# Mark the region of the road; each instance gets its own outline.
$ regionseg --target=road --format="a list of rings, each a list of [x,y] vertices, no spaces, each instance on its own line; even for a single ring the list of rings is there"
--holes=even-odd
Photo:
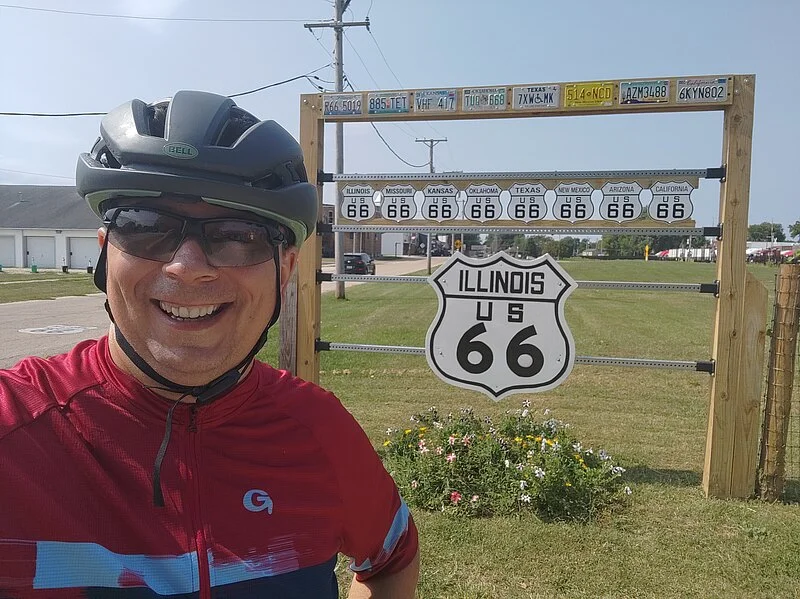
[[[81,340],[98,338],[107,332],[109,323],[104,307],[105,295],[99,293],[86,296],[58,298],[54,300],[37,300],[0,304],[0,339],[4,340],[0,346],[0,368],[8,368],[24,357],[31,355],[49,356],[67,351]],[[402,275],[426,270],[426,258],[407,257],[398,260],[377,261],[376,269],[378,275]],[[322,283],[322,293],[333,291],[336,283]],[[433,266],[440,264],[447,258],[432,258]],[[333,272],[332,266],[325,265],[322,271]],[[347,282],[346,287],[361,284],[356,282]]]

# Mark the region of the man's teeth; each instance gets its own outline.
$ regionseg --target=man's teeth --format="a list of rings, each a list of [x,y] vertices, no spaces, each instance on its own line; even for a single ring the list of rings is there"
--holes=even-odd
[[[194,306],[190,307],[173,305],[162,301],[160,304],[161,309],[165,312],[175,317],[192,319],[210,315],[217,311],[221,304],[201,306]]]

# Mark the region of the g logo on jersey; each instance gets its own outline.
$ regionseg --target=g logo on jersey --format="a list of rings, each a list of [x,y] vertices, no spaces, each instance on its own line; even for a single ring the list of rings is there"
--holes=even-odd
[[[243,505],[248,511],[255,512],[259,512],[267,510],[270,515],[273,510],[273,501],[267,492],[259,489],[253,489],[245,492],[243,499]]]

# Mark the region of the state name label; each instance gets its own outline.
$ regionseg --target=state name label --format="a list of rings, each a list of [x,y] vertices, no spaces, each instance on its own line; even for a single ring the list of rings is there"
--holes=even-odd
[[[465,189],[466,199],[464,209],[464,214],[467,219],[482,222],[499,219],[502,213],[502,205],[500,200],[501,188],[495,184],[489,185],[480,185],[472,184]]]
[[[368,114],[385,114],[408,113],[410,108],[410,96],[409,92],[372,92],[368,94]]]
[[[560,85],[547,85],[540,86],[513,87],[512,104],[512,109],[516,110],[523,109],[552,108],[560,108],[561,100]]]
[[[690,195],[694,189],[687,181],[681,182],[657,182],[651,187],[652,197],[648,210],[649,216],[655,220],[669,223],[689,219],[693,212],[693,206]]]
[[[421,209],[423,219],[440,222],[448,220],[454,220],[458,214],[458,206],[456,198],[459,192],[455,186],[448,184],[429,184],[423,190],[424,199]]]
[[[506,110],[506,87],[492,87],[490,88],[471,88],[463,89],[462,94],[462,110],[468,112],[481,112]]]
[[[640,197],[643,188],[636,182],[629,183],[623,182],[606,182],[601,189],[603,196],[599,209],[600,217],[604,220],[620,222],[632,221],[639,218],[643,210]]]
[[[594,210],[591,198],[593,188],[587,183],[562,183],[555,187],[556,199],[553,206],[553,212],[556,219],[573,222],[589,220],[593,214]]]
[[[381,215],[386,219],[398,222],[413,219],[416,215],[417,208],[414,200],[415,190],[413,186],[409,185],[388,185],[382,189]]]
[[[345,218],[356,221],[368,220],[374,217],[375,213],[374,195],[375,191],[370,185],[347,185],[342,190],[342,202],[340,210],[340,214]]]
[[[527,223],[529,222],[543,219],[547,213],[547,206],[545,200],[546,187],[540,183],[518,183],[513,185],[509,188],[510,200],[507,209],[509,218]]]
[[[613,105],[614,91],[614,82],[590,82],[588,83],[569,84],[565,85],[565,107],[607,107]]]
[[[546,391],[559,385],[567,378],[573,367],[575,359],[574,339],[564,317],[564,303],[578,284],[547,254],[535,260],[517,259],[501,251],[485,259],[469,258],[456,251],[428,280],[438,295],[438,311],[426,335],[426,357],[431,368],[442,380],[458,387],[477,390],[496,400],[515,393]]]
[[[456,89],[442,89],[440,90],[419,90],[414,93],[414,98],[413,107],[415,112],[424,113],[440,113],[455,112],[457,107],[456,102],[457,94]]]
[[[680,79],[677,81],[676,96],[676,102],[681,103],[725,103],[728,99],[728,78],[702,78],[700,79]]]
[[[669,102],[669,80],[655,80],[653,81],[640,81],[624,82],[620,83],[619,102],[621,105],[628,104],[650,104],[665,103]]]
[[[348,93],[344,94],[323,94],[323,112],[324,116],[332,116],[359,115],[363,114],[362,97],[362,93]]]

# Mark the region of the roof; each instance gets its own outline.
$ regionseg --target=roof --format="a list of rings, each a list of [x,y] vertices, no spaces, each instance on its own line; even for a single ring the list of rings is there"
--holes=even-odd
[[[101,225],[101,221],[91,210],[84,199],[78,195],[73,186],[11,185],[0,185],[0,228],[84,229],[96,229]]]

